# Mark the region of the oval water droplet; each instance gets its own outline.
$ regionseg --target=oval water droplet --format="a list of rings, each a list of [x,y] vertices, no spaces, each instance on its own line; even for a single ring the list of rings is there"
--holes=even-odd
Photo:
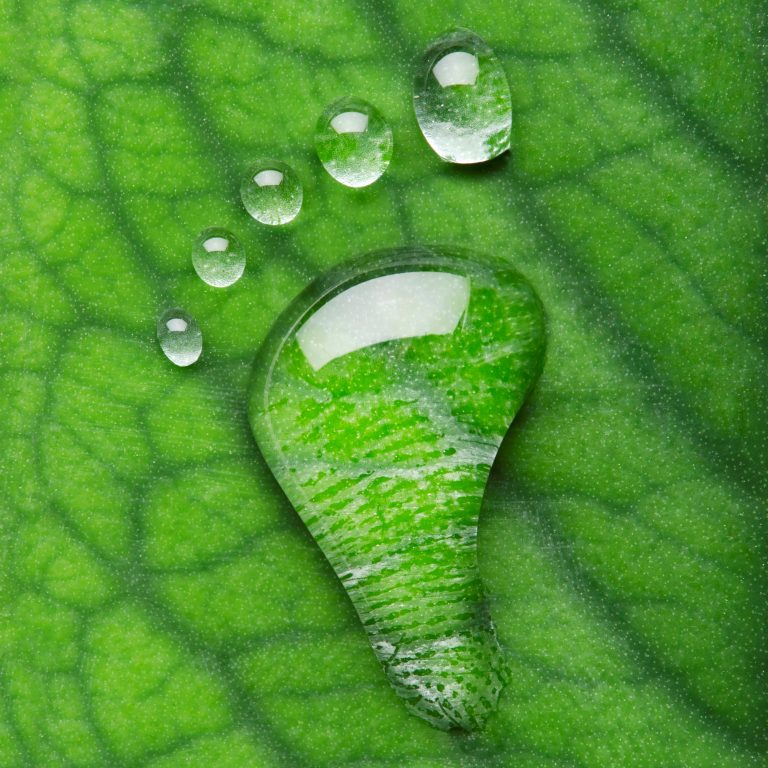
[[[414,83],[413,102],[417,120],[425,138],[433,150],[445,161],[461,164],[480,163],[491,159],[509,149],[512,115],[510,91],[506,75],[497,57],[484,40],[470,30],[459,28],[444,34],[431,43],[419,64]]]
[[[182,309],[174,308],[168,310],[161,315],[157,322],[157,337],[162,350],[168,359],[176,365],[182,367],[190,366],[197,361],[201,355],[203,342],[201,330],[192,316]]]
[[[391,129],[382,114],[370,103],[354,97],[347,97],[330,104],[320,117],[316,128],[315,143],[318,157],[329,174],[340,183],[353,188],[365,187],[373,183],[383,175],[390,163],[393,149],[393,138]]]
[[[192,253],[192,262],[195,270],[200,278],[209,285],[216,287],[227,287],[235,283],[243,274],[246,262],[245,255],[237,238],[226,229],[214,227],[204,230],[197,238],[194,243]]]
[[[253,218],[262,223],[273,226],[286,224],[295,219],[301,209],[303,198],[303,191],[301,183],[295,171],[288,165],[279,161],[267,160],[253,164],[243,178],[241,185],[241,198],[246,209]]]

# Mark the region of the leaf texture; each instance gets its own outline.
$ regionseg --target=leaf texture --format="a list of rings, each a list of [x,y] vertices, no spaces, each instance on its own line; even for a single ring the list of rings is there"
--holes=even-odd
[[[0,383],[6,424],[0,435],[0,766],[391,768],[757,766],[765,760],[765,498],[766,494],[765,117],[764,27],[759,4],[603,0],[244,2],[0,1],[0,206],[0,320]],[[499,635],[514,671],[497,713],[479,737],[439,732],[408,714],[387,685],[340,585],[271,477],[248,432],[245,391],[253,355],[277,314],[318,273],[366,250],[424,242],[464,245],[510,260],[535,286],[548,312],[550,341],[542,379],[501,450],[488,489],[480,533],[480,559]],[[456,24],[472,28],[492,45],[509,75],[513,101],[512,153],[483,169],[458,169],[442,164],[418,134],[409,99],[413,63],[432,38]],[[324,106],[347,93],[372,101],[391,122],[396,140],[392,165],[381,181],[366,190],[345,190],[325,173],[313,153],[312,130]],[[305,208],[292,226],[268,232],[250,220],[237,199],[240,174],[250,160],[278,156],[295,167],[305,182]],[[189,261],[192,239],[207,226],[224,226],[239,234],[249,254],[246,275],[230,290],[211,289],[196,277]],[[186,307],[204,329],[204,357],[189,370],[170,366],[153,340],[156,316],[174,304]]]

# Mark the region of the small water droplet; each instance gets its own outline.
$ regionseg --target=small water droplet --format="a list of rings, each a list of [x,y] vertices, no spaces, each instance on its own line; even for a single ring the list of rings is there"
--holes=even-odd
[[[346,97],[328,106],[318,120],[315,137],[316,150],[319,158],[328,173],[340,183],[353,188],[360,188],[372,184],[383,175],[390,163],[393,149],[393,138],[391,129],[382,114],[370,103],[358,98]]]
[[[237,238],[228,230],[221,228],[210,228],[203,231],[194,242],[192,253],[192,262],[195,270],[201,279],[208,284],[215,287],[226,287],[235,283],[243,274],[246,262],[245,255]]]
[[[418,123],[425,138],[435,152],[445,161],[462,164],[480,163],[489,160],[509,149],[512,114],[509,85],[504,71],[497,57],[483,39],[468,29],[460,28],[446,33],[431,43],[420,62],[414,82],[413,102]]]
[[[201,355],[203,342],[201,331],[194,318],[181,308],[174,308],[168,310],[161,315],[157,322],[157,336],[160,346],[167,358],[177,366],[184,367],[191,365],[197,361]]]
[[[280,225],[289,223],[297,216],[302,206],[303,194],[302,185],[295,171],[286,164],[278,161],[267,160],[259,162],[251,166],[241,182],[241,198],[248,213],[259,222],[269,225]]]

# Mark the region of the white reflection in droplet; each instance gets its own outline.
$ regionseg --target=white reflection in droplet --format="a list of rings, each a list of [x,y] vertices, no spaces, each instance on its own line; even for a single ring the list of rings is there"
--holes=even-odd
[[[178,333],[185,332],[188,327],[188,323],[184,319],[180,318],[172,318],[166,322],[166,326],[167,330],[171,332]]]
[[[229,241],[226,237],[210,237],[204,241],[203,246],[207,252],[225,252],[229,247]]]
[[[313,369],[318,370],[332,360],[357,350],[390,340],[423,336],[449,334],[453,332],[467,308],[470,294],[469,278],[451,273],[429,271],[425,272],[406,272],[378,277],[356,285],[336,296],[314,313],[297,332],[297,340],[300,348]]]
[[[441,58],[434,66],[432,72],[442,87],[458,85],[475,85],[479,72],[479,62],[477,57],[471,53],[460,51],[455,51]]]
[[[363,133],[368,129],[369,116],[361,112],[351,111],[347,111],[336,115],[331,121],[331,125],[337,134],[354,133]]]
[[[272,169],[269,169],[258,172],[253,178],[254,182],[260,187],[271,186],[277,186],[282,183],[284,176],[282,172]]]

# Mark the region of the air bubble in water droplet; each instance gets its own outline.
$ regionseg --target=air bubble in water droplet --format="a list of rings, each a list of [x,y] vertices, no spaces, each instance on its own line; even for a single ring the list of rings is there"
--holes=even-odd
[[[335,180],[349,187],[360,188],[372,184],[382,176],[391,161],[393,149],[393,138],[391,129],[382,114],[373,105],[361,99],[348,97],[339,100],[328,106],[320,117],[316,128],[315,143],[318,156],[324,167]]]
[[[197,361],[201,355],[203,342],[202,334],[195,320],[184,310],[177,308],[167,310],[157,320],[157,337],[162,350],[168,359],[176,365],[182,367],[190,366]]]
[[[425,138],[435,152],[445,161],[462,164],[469,164],[487,161],[509,149],[512,117],[511,100],[508,81],[500,62],[485,41],[470,30],[460,28],[442,35],[429,46],[420,63],[414,82],[413,102],[418,123]]]
[[[203,231],[195,240],[192,252],[192,262],[195,270],[200,278],[209,285],[216,287],[226,287],[235,283],[243,274],[246,262],[244,253],[237,238],[230,232],[222,228],[210,228]]]
[[[296,173],[287,164],[277,161],[268,160],[253,164],[243,178],[241,185],[241,198],[248,213],[259,222],[269,225],[280,225],[289,223],[297,216],[302,206],[303,192],[301,183]]]

